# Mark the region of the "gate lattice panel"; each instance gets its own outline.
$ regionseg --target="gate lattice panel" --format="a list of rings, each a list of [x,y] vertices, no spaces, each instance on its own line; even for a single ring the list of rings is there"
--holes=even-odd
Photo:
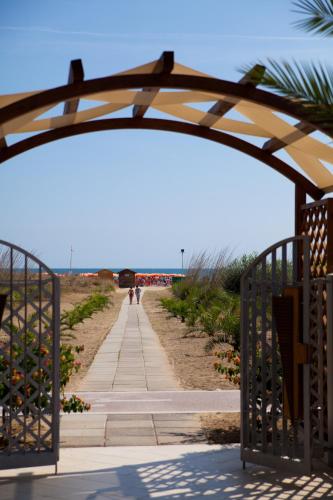
[[[242,439],[241,448],[242,460],[261,464],[281,467],[285,465],[290,468],[309,470],[311,463],[311,440],[309,424],[309,364],[303,365],[303,379],[304,389],[301,415],[292,420],[288,415],[285,385],[285,374],[282,368],[282,359],[277,330],[272,311],[273,297],[281,296],[286,287],[300,288],[303,307],[303,342],[308,342],[309,284],[309,241],[307,237],[297,236],[283,241],[271,247],[257,258],[242,279],[242,388]],[[298,263],[301,253],[303,257],[303,281],[299,281]]]
[[[310,241],[310,275],[312,279],[324,277],[328,274],[333,272],[333,254],[331,250],[333,243],[333,198],[322,200],[304,205],[301,212],[302,218],[302,234],[309,237]]]
[[[0,339],[0,404],[1,410],[0,433],[0,468],[55,464],[58,459],[59,427],[59,287],[58,278],[37,258],[21,249],[4,241],[0,241],[0,318],[1,322]]]

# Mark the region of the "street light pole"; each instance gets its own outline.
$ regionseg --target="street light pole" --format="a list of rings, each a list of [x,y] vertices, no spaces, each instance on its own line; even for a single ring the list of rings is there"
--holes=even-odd
[[[182,263],[182,272],[183,270],[183,263],[184,249],[181,249]]]

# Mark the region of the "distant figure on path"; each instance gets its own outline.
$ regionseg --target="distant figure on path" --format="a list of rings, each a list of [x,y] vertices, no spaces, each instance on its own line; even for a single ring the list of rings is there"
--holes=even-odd
[[[140,301],[141,290],[137,284],[135,290],[135,291],[137,302],[138,305]]]
[[[133,296],[134,296],[134,292],[132,287],[131,286],[128,292],[130,304],[132,304]]]

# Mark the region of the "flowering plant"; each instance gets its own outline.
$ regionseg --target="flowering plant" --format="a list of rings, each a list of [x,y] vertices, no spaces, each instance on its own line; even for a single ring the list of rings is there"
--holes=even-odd
[[[214,368],[220,373],[228,380],[236,385],[240,385],[240,355],[239,351],[234,350],[224,351],[216,352],[215,355],[221,360],[214,363]]]
[[[52,391],[53,360],[51,356],[52,352],[52,339],[50,334],[43,335],[41,340],[39,335],[34,331],[23,332],[16,326],[12,326],[11,330],[12,340],[11,344],[0,343],[0,399],[6,401],[6,405],[26,415],[33,412],[32,405],[39,409],[49,410],[51,403],[49,395]],[[60,344],[60,389],[63,395],[61,402],[63,410],[67,412],[90,410],[90,405],[86,404],[79,398],[73,396],[67,400],[64,396],[64,389],[72,374],[78,372],[81,366],[80,361],[76,359],[78,354],[84,350],[84,345],[75,346],[67,344]]]

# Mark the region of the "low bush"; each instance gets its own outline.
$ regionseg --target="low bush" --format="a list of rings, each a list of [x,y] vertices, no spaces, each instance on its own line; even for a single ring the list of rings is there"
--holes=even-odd
[[[91,317],[95,313],[104,309],[109,303],[109,297],[105,295],[98,293],[94,293],[89,297],[85,300],[79,304],[75,305],[71,310],[63,312],[61,315],[61,324],[62,330],[73,330],[76,325],[83,322],[86,319]]]

